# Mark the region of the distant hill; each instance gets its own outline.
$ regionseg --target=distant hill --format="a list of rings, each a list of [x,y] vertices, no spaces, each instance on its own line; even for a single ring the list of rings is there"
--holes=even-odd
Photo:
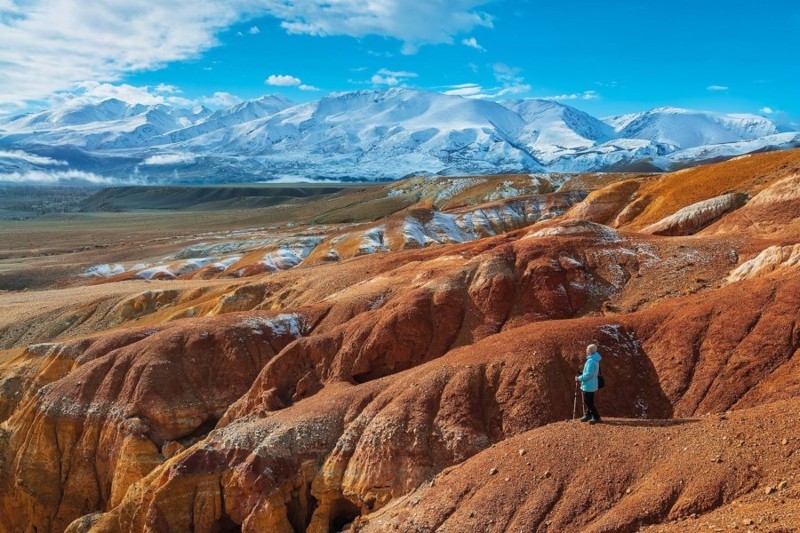
[[[199,209],[208,210],[234,209],[267,207],[298,199],[315,197],[340,192],[344,187],[311,185],[305,186],[197,187],[129,186],[108,188],[94,194],[82,202],[81,206],[84,211],[128,211],[154,209],[167,210]]]

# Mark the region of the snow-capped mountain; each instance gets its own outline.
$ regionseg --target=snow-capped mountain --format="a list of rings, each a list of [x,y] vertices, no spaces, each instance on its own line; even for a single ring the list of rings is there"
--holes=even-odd
[[[184,109],[162,104],[149,106],[138,104],[129,104],[117,99],[109,99],[99,103],[79,104],[70,103],[55,109],[16,118],[0,126],[0,133],[4,130],[12,134],[16,145],[30,144],[63,146],[67,145],[92,150],[105,150],[145,145],[150,138],[172,131],[184,129],[210,116],[211,112],[202,106],[192,109]]]
[[[752,140],[778,133],[776,125],[768,119],[757,115],[735,114],[730,115],[668,107],[661,107],[642,113],[617,116],[605,120],[613,127],[618,137],[633,139],[647,139],[685,149],[708,145]]]
[[[525,122],[524,135],[528,145],[547,150],[555,148],[586,148],[609,140],[615,137],[613,129],[605,123],[586,113],[555,101],[536,99],[502,101],[501,104],[519,115]]]
[[[800,145],[800,134],[782,131],[769,119],[754,115],[732,115],[663,107],[641,113],[600,119],[555,101],[532,99],[495,102],[414,90],[396,89],[336,93],[314,101],[298,104],[278,95],[269,95],[212,112],[202,107],[188,109],[166,105],[144,106],[113,99],[91,104],[73,103],[0,122],[0,171],[75,169],[123,179],[135,174],[138,181],[254,181],[293,176],[366,179],[397,178],[411,174],[465,174],[544,171],[570,172],[633,168],[668,168],[672,165],[737,155],[756,150],[782,148]]]
[[[274,115],[242,124],[234,128],[230,141],[217,148],[224,153],[263,158],[271,167],[287,171],[318,162],[323,167],[329,160],[347,175],[370,174],[385,175],[387,165],[400,170],[401,175],[423,170],[430,172],[446,172],[451,168],[465,169],[470,172],[509,171],[522,168],[540,168],[524,147],[517,146],[516,135],[526,124],[518,114],[492,102],[449,97],[441,94],[397,89],[383,91],[362,91],[334,94],[318,100],[288,108]],[[210,144],[208,138],[199,138],[185,148],[192,149]]]
[[[150,144],[154,145],[184,142],[194,138],[214,132],[218,132],[217,137],[224,140],[228,138],[233,129],[237,126],[266,116],[270,116],[294,105],[292,101],[280,95],[267,95],[250,101],[246,101],[217,111],[185,128],[174,130],[164,137],[154,138]]]
[[[98,103],[92,103],[84,105],[63,105],[54,109],[17,117],[6,123],[3,128],[10,131],[37,129],[41,130],[48,129],[56,129],[71,126],[79,126],[85,124],[120,120],[128,116],[134,115],[142,112],[144,106],[128,104],[120,100],[112,98]]]
[[[187,109],[161,104],[149,106],[138,104],[129,104],[118,99],[112,98],[98,103],[82,103],[70,102],[50,110],[15,117],[1,125],[0,129],[11,132],[38,132],[74,129],[80,130],[82,126],[94,128],[103,123],[121,125],[118,123],[137,118],[152,112],[158,117],[169,117],[169,119],[160,118],[163,121],[171,119],[170,125],[178,127],[186,127],[210,115],[211,111],[202,106]]]

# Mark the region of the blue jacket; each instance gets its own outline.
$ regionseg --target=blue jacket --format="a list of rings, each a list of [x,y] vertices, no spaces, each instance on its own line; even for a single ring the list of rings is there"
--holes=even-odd
[[[578,378],[581,383],[581,390],[587,392],[596,392],[598,389],[598,381],[597,377],[600,371],[600,364],[601,356],[597,351],[587,356],[586,362],[584,366],[583,372]]]

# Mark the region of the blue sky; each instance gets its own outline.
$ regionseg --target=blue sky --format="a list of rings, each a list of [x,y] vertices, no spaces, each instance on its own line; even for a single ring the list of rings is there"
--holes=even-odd
[[[549,1],[467,0],[339,0],[327,3],[310,0],[230,0],[224,3],[207,0],[175,0],[171,2],[101,1],[94,6],[75,0],[26,1],[0,0],[0,34],[8,37],[0,47],[0,86],[8,87],[0,111],[16,112],[77,95],[91,99],[116,95],[131,100],[221,105],[269,93],[281,93],[299,102],[337,91],[404,86],[484,98],[552,97],[600,116],[636,111],[666,105],[732,112],[760,113],[780,119],[800,117],[800,3],[796,0],[674,0],[669,2],[606,0]]]

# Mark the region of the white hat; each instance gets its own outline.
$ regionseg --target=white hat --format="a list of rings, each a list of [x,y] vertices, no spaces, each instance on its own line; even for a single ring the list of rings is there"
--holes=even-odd
[[[587,353],[590,354],[597,352],[598,348],[596,344],[591,344],[587,346]]]

